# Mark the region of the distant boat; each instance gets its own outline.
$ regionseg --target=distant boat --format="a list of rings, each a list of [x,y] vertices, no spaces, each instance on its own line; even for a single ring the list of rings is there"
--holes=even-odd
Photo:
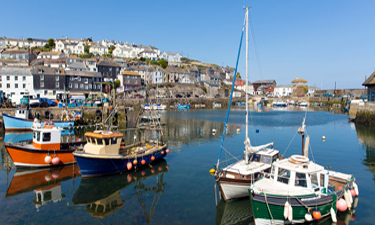
[[[221,108],[221,103],[219,103],[213,102],[213,108]]]
[[[177,108],[180,109],[190,109],[190,104],[177,104]]]
[[[303,101],[298,105],[301,107],[308,107],[308,103],[309,102]]]
[[[3,117],[4,127],[6,131],[27,131],[31,130],[31,126],[33,125],[34,119],[29,119],[30,114],[30,110],[26,109],[16,108],[15,111],[15,116],[11,116],[7,114],[3,113]],[[46,120],[46,122],[53,122],[57,128],[58,127],[66,128],[70,129],[74,127],[74,121],[68,121],[50,120]],[[42,120],[41,126],[43,127],[45,121]]]

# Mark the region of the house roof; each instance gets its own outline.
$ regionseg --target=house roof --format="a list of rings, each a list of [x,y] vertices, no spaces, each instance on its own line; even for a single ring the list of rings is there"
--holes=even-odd
[[[97,77],[100,78],[102,77],[101,73],[97,72],[82,71],[78,71],[66,70],[65,73],[66,75],[75,76],[93,77]]]
[[[38,54],[41,55],[57,55],[57,56],[62,54],[64,53],[58,52],[42,52]]]
[[[120,65],[112,60],[106,60],[105,59],[101,60],[98,64],[100,66],[110,66],[117,67],[121,67]]]
[[[6,50],[1,54],[22,54],[29,53],[29,51],[27,50]]]
[[[302,82],[303,83],[307,83],[307,81],[305,79],[297,78],[291,82],[294,83],[298,83]]]
[[[271,84],[275,82],[275,80],[271,79],[267,80],[258,80],[253,82],[253,84],[258,84],[262,83]]]
[[[131,75],[142,76],[136,72],[130,71],[125,71],[124,70],[123,75]]]
[[[375,85],[375,72],[373,72],[367,80],[366,78],[366,81],[361,85],[366,86],[371,86]]]
[[[0,68],[0,75],[31,75],[30,66],[25,66],[21,67],[4,67]]]
[[[68,68],[72,68],[85,69],[85,70],[87,69],[84,63],[82,62],[75,62],[70,64],[69,63]]]

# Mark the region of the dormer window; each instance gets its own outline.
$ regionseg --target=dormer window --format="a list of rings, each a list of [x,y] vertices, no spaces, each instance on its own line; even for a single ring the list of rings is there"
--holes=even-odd
[[[60,74],[62,72],[60,70],[56,69],[55,72],[56,74]]]
[[[43,70],[42,69],[38,69],[38,73],[43,73]]]

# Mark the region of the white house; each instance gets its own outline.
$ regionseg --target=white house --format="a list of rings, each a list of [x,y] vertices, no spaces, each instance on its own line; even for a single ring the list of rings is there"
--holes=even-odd
[[[74,39],[71,40],[73,41],[66,41],[68,40],[62,41],[64,40],[59,40],[55,42],[55,48],[54,50],[58,52],[62,52],[69,54],[83,54],[84,52],[84,43],[85,42]]]
[[[20,104],[20,99],[25,95],[34,95],[33,82],[33,77],[29,67],[2,67],[0,70],[0,89],[4,92],[6,97],[10,99],[15,104]]]
[[[32,39],[28,39],[30,40],[23,38],[20,39],[14,38],[0,37],[0,47],[6,48],[7,46],[11,47],[13,46],[17,46],[22,48],[35,47],[42,47],[49,42],[45,39],[36,39],[38,38]]]
[[[321,90],[321,88],[314,86],[309,86],[308,89],[308,96],[314,96],[314,93],[319,90]]]
[[[165,51],[161,53],[159,57],[160,59],[164,59],[168,62],[181,62],[182,55],[178,54],[180,53],[165,52]]]
[[[114,51],[113,50],[113,55],[114,57],[131,58],[136,58],[138,56],[136,50],[132,48],[128,47],[116,47]]]
[[[293,85],[291,84],[287,85],[279,85],[275,87],[274,88],[274,96],[277,97],[284,97],[291,96],[293,91]]]
[[[65,54],[64,53],[60,51],[61,52],[43,52],[39,53],[39,56],[38,54],[37,59],[57,59],[65,57]]]
[[[255,95],[254,88],[251,82],[248,81],[248,85],[246,85],[246,81],[245,81],[243,86],[243,90],[249,94],[251,95]]]
[[[139,53],[139,56],[144,58],[148,58],[152,60],[156,60],[157,58],[157,54],[156,52],[152,50],[147,50],[147,49]]]
[[[100,44],[96,44],[92,46],[91,46],[89,50],[89,52],[95,55],[99,55],[108,54],[108,47],[105,46]]]

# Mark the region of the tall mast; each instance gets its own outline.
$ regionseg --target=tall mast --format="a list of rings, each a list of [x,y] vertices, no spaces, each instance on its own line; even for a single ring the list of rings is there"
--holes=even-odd
[[[249,139],[248,138],[248,86],[248,59],[249,55],[248,52],[249,34],[249,19],[248,21],[249,15],[248,17],[249,11],[249,7],[246,7],[246,79],[245,84],[246,90],[245,88],[246,104],[246,133],[245,140]]]

